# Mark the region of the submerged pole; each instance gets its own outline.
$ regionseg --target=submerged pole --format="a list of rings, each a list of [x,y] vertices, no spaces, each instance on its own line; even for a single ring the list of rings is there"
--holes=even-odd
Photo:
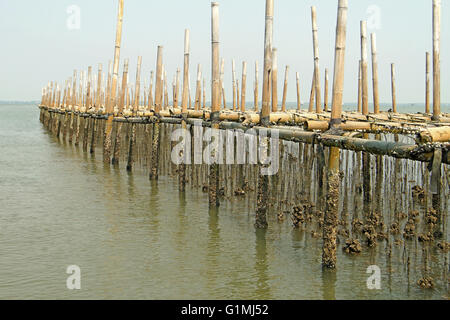
[[[211,12],[212,58],[212,98],[211,113],[210,117],[212,122],[212,130],[219,130],[220,114],[220,76],[219,53],[219,3],[215,2],[211,2]],[[210,165],[209,178],[209,204],[210,208],[218,207],[219,205],[218,191],[219,187],[219,167],[216,158],[215,152],[218,152],[219,143],[216,139],[217,138],[213,138],[215,147],[212,147],[211,158],[214,162]]]
[[[262,104],[262,109],[260,119],[260,123],[264,126],[269,125],[270,119],[270,89],[272,70],[272,51],[273,29],[274,0],[266,0],[265,27],[264,63],[263,85]],[[268,198],[269,198],[268,189],[268,176],[262,174],[261,170],[259,170],[258,175],[257,206],[255,220],[255,228],[260,229],[267,228],[268,225],[267,220]],[[265,138],[265,141],[259,143],[267,143],[268,138]]]
[[[337,231],[339,208],[339,197],[340,179],[339,175],[340,159],[340,149],[335,147],[330,148],[328,172],[327,187],[328,191],[326,199],[326,207],[324,219],[322,262],[323,267],[332,269],[336,268]],[[338,126],[341,122],[342,104],[344,81],[345,50],[346,42],[346,28],[347,20],[348,0],[339,0],[336,33],[335,58],[333,88],[332,109],[330,127]]]
[[[122,28],[124,5],[124,0],[119,0],[119,6],[117,22],[116,34],[115,47],[113,75],[112,80],[111,93],[109,101],[106,108],[106,113],[108,114],[108,118],[105,127],[103,159],[105,163],[110,163],[111,159],[111,146],[112,126],[114,114],[114,109],[115,103],[117,82],[119,66],[122,32]]]
[[[152,152],[151,167],[149,176],[150,180],[158,180],[159,176],[158,167],[159,160],[160,128],[160,123],[156,121],[153,125],[152,140]],[[155,95],[155,113],[158,114],[161,112],[162,94],[163,89],[162,86],[163,60],[163,47],[158,45],[157,56],[156,72]]]

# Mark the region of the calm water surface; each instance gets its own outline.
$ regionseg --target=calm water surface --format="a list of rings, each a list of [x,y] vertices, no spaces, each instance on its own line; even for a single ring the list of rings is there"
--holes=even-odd
[[[224,203],[218,212],[209,212],[207,196],[199,190],[188,188],[185,197],[179,196],[175,179],[162,177],[158,184],[152,184],[145,173],[137,170],[132,174],[102,165],[100,151],[93,157],[70,145],[64,145],[46,132],[39,121],[39,110],[34,105],[2,105],[0,111],[0,299],[119,299],[123,298],[150,299],[404,299],[442,299],[449,295],[442,285],[432,290],[421,290],[414,284],[420,277],[420,268],[416,268],[407,273],[401,261],[401,248],[394,248],[392,260],[388,261],[383,250],[365,251],[358,257],[348,257],[339,250],[337,272],[323,272],[321,268],[321,240],[312,238],[309,234],[292,228],[288,222],[281,224],[272,221],[267,231],[255,231],[253,213],[247,211],[239,201]],[[66,289],[66,267],[77,264],[81,269],[81,290],[73,291]],[[366,268],[374,264],[379,265],[382,271],[381,290],[368,290]],[[443,268],[434,266],[438,278]],[[431,263],[440,264],[439,260]]]

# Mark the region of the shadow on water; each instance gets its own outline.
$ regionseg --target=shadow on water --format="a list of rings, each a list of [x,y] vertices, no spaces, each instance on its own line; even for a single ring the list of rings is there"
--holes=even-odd
[[[255,271],[257,279],[256,294],[257,297],[261,297],[261,299],[272,299],[269,280],[268,269],[269,265],[268,261],[267,246],[267,229],[257,229],[255,232]]]

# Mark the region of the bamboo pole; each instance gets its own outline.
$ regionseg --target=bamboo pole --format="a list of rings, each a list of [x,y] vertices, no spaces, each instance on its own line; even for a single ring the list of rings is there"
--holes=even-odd
[[[247,64],[244,60],[242,67],[242,77],[241,100],[241,112],[245,112],[246,110],[245,106],[246,102],[246,88],[247,70]]]
[[[358,69],[358,93],[357,112],[360,113],[361,113],[362,99],[362,64],[361,60],[359,60]]]
[[[430,70],[431,60],[431,56],[429,52],[426,52],[426,93],[425,102],[426,100],[425,107],[425,112],[426,114],[430,114]]]
[[[310,94],[310,98],[308,112],[313,112],[314,107],[315,89],[315,71],[313,71],[313,76],[312,81]]]
[[[235,65],[235,61],[236,60],[232,59],[232,81],[233,99],[233,111],[236,111],[237,103],[236,86],[236,78]]]
[[[135,90],[134,106],[133,111],[133,115],[136,116],[138,111],[139,111],[140,93],[140,86],[141,70],[142,60],[142,56],[138,56],[137,69],[136,73]]]
[[[92,81],[91,83],[92,77],[92,66],[89,66],[88,69],[87,87],[86,100],[87,101],[86,106],[86,111],[87,111],[91,108],[92,104]]]
[[[164,84],[163,82],[164,88],[164,109],[167,110],[169,105],[168,85],[168,81],[166,80],[168,79],[167,75],[167,71],[165,69],[164,71]]]
[[[283,90],[282,107],[282,112],[286,112],[286,104],[287,94],[288,82],[289,66],[286,66],[285,70],[284,85]]]
[[[194,105],[195,110],[200,110],[201,106],[201,97],[202,93],[201,88],[201,83],[202,75],[201,64],[198,64],[197,73],[196,91],[195,106]]]
[[[440,96],[440,39],[441,17],[441,0],[433,0],[433,120],[438,120],[440,116],[441,103]]]
[[[269,121],[270,111],[270,88],[272,69],[272,53],[273,31],[273,24],[274,4],[274,0],[266,0],[265,27],[264,62],[263,84],[262,101],[262,107],[260,120],[263,125],[267,125]],[[265,220],[266,208],[261,207],[261,213]],[[267,221],[265,224],[267,225]]]
[[[318,35],[317,18],[316,7],[312,5],[311,10],[312,29],[313,37],[313,46],[314,64],[315,82],[314,80],[315,87],[315,91],[316,113],[321,113],[321,94],[320,79],[319,56],[319,48]]]
[[[122,115],[124,109],[125,101],[125,97],[127,89],[127,80],[128,76],[129,60],[127,59],[125,59],[124,64],[121,92],[120,93],[119,106],[118,114],[121,115]]]
[[[154,84],[153,85],[154,77],[154,71],[151,71],[150,74],[150,82],[148,96],[148,101],[149,109],[152,109],[154,106],[153,92],[153,88]]]
[[[297,111],[301,111],[301,103],[300,86],[300,81],[299,74],[300,73],[296,72],[296,79],[297,95]]]
[[[325,72],[325,81],[324,98],[324,111],[326,112],[330,111],[328,109],[328,104],[329,86],[329,77],[328,70],[326,67]]]
[[[262,108],[260,116],[260,125],[267,126],[270,122],[270,91],[272,71],[272,53],[273,31],[273,24],[274,2],[273,0],[266,0],[265,27],[264,62],[263,84],[262,103]],[[268,176],[263,174],[259,170],[258,179],[257,200],[255,222],[255,228],[260,229],[264,229],[268,227],[267,218],[268,200],[269,196],[268,189]],[[268,144],[267,138],[261,143]]]
[[[330,148],[327,185],[326,207],[324,219],[323,236],[323,244],[322,265],[327,268],[336,269],[337,230],[339,209],[339,197],[340,179],[339,175],[340,159],[340,149],[335,147]],[[346,28],[347,20],[348,0],[339,0],[336,33],[335,58],[334,73],[333,89],[332,108],[330,126],[333,127],[341,124],[342,104],[342,100],[344,81],[345,47],[346,47]]]
[[[373,91],[373,95],[374,113],[377,114],[380,112],[379,100],[378,79],[378,68],[377,53],[376,38],[376,34],[372,32],[371,37],[371,41],[372,63],[372,71]]]
[[[211,26],[212,58],[212,98],[211,113],[210,117],[212,122],[212,129],[219,129],[220,113],[220,86],[219,51],[219,4],[216,2],[211,2]],[[218,195],[219,187],[219,169],[218,164],[215,162],[210,165],[209,178],[209,208],[217,208],[220,204]],[[213,149],[211,156],[214,160],[214,151]],[[214,141],[217,148],[218,146],[218,141]]]
[[[258,101],[259,95],[259,83],[258,85],[259,76],[258,63],[259,62],[255,61],[255,72],[254,91],[254,111],[257,112],[259,111],[259,105]]]
[[[367,46],[367,21],[360,21],[361,43],[361,56],[362,88],[362,111],[363,115],[369,115],[368,102],[368,69]]]
[[[189,69],[190,47],[190,33],[189,29],[185,29],[184,48],[184,62],[183,75],[182,108],[182,112],[183,114],[187,113],[189,94],[189,90],[188,86],[189,82]]]
[[[206,83],[204,77],[203,79],[203,100],[202,98],[203,102],[203,109],[206,109]]]
[[[395,113],[397,113],[396,97],[396,93],[395,74],[395,65],[393,62],[391,65],[391,82],[392,100],[392,111]]]
[[[236,98],[237,110],[241,109],[240,108],[240,84],[239,79],[236,79]]]
[[[103,68],[101,63],[99,63],[98,68],[97,85],[96,100],[95,107],[96,111],[98,111],[100,107],[101,103],[101,93],[100,95],[102,84],[102,78]]]
[[[108,115],[108,119],[106,123],[105,130],[104,146],[103,147],[103,159],[105,163],[110,163],[111,159],[111,145],[112,125],[114,114],[113,114],[115,102],[117,81],[118,75],[120,54],[122,31],[123,14],[124,6],[124,0],[119,0],[119,6],[117,22],[116,35],[115,45],[114,62],[111,93],[109,102],[106,107],[106,111]]]
[[[272,112],[277,112],[278,110],[278,68],[277,49],[273,47],[272,56]]]
[[[220,80],[220,92],[222,100],[223,105],[223,109],[226,109],[226,98],[224,84],[224,79],[225,65],[225,61],[223,58],[221,63]]]
[[[179,68],[177,68],[176,75],[176,80],[175,89],[173,105],[174,108],[178,108],[179,95],[180,85],[180,72],[181,72]]]
[[[158,46],[157,57],[156,74],[155,95],[155,112],[158,113],[162,110],[162,94],[163,90],[162,86],[163,68],[163,48],[162,46]]]

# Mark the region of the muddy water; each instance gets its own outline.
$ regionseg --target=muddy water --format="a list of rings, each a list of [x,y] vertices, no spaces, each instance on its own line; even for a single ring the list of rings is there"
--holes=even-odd
[[[132,173],[127,173],[124,168],[104,167],[99,149],[94,157],[82,151],[82,144],[78,147],[59,141],[41,125],[37,107],[30,105],[0,106],[0,143],[2,150],[0,157],[0,299],[19,298],[42,299],[105,299],[120,298],[155,299],[387,299],[448,299],[448,255],[437,249],[434,243],[425,245],[415,239],[398,243],[380,241],[376,247],[370,248],[363,242],[361,254],[352,256],[342,252],[342,243],[338,246],[336,272],[323,271],[321,267],[322,239],[314,234],[315,226],[294,229],[288,213],[280,223],[274,208],[268,216],[269,228],[265,231],[254,231],[254,202],[251,197],[230,196],[217,211],[209,211],[207,194],[189,184],[184,196],[179,195],[176,177],[162,174],[158,183],[150,183],[145,165],[137,163]],[[81,269],[81,290],[73,291],[66,289],[66,267],[77,264]],[[376,264],[381,270],[381,290],[368,290],[366,268]],[[280,193],[291,199],[296,199],[289,191],[312,182],[304,178],[295,185],[293,175],[286,184],[278,183]],[[424,275],[424,264],[436,283],[434,289],[420,289],[416,283]],[[383,201],[383,207],[405,207],[411,203],[401,196],[399,201]],[[341,209],[349,202],[358,203],[351,195],[358,192],[352,184],[347,200],[341,199]],[[383,183],[383,199],[389,199],[394,191],[404,194],[410,191],[385,188]],[[418,174],[422,168],[406,166],[402,161],[403,171]],[[283,163],[281,170],[304,170],[291,163]],[[384,174],[394,180],[393,168],[386,163]],[[351,222],[356,215],[349,209],[347,223]],[[350,159],[358,163],[357,156],[343,154]],[[347,173],[355,171],[344,166],[341,170]],[[170,166],[166,164],[162,172],[170,172]],[[396,181],[402,181],[403,175],[395,176]],[[342,180],[343,186],[350,178]],[[311,189],[312,197],[317,197]]]

